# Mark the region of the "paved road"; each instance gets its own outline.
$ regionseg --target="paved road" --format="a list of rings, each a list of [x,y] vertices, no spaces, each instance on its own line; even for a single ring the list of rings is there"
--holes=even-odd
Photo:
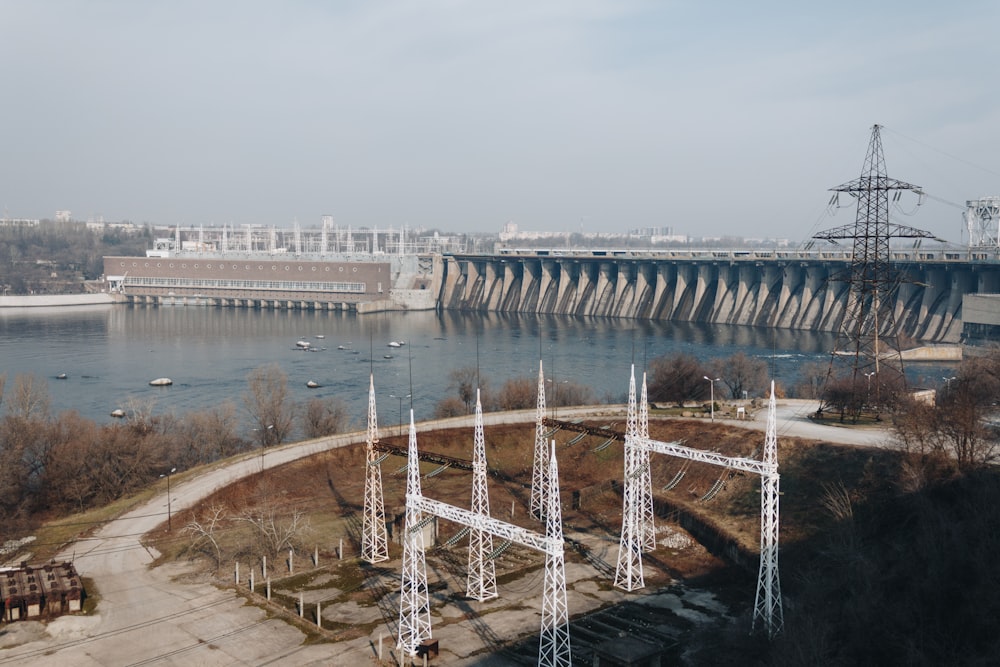
[[[126,665],[304,665],[366,663],[371,659],[372,647],[366,640],[347,647],[303,644],[304,634],[284,622],[267,618],[266,613],[228,592],[206,584],[183,583],[171,579],[181,573],[182,566],[148,567],[157,555],[141,546],[141,537],[164,522],[167,498],[162,494],[102,528],[93,537],[70,546],[60,557],[75,560],[78,571],[94,579],[102,597],[97,616],[64,617],[49,623],[46,630],[36,623],[11,624],[0,639],[0,646],[11,646],[0,652],[0,664],[28,664],[46,666],[108,667]],[[363,441],[365,433],[357,433],[289,445],[266,452],[266,456],[249,455],[172,486],[171,499],[174,511],[190,507],[212,492],[261,469],[276,466],[301,457]],[[816,407],[813,402],[781,401],[777,413],[779,437],[791,435],[874,447],[885,441],[884,431],[839,428],[814,424],[805,417]],[[533,422],[535,410],[484,415],[486,424]],[[421,424],[421,431],[440,426],[471,426],[471,417]],[[557,417],[562,419],[596,415],[593,409],[559,410]],[[767,419],[763,410],[742,426],[764,429]],[[599,408],[599,414],[622,414],[622,408]],[[387,646],[394,638],[386,637]]]

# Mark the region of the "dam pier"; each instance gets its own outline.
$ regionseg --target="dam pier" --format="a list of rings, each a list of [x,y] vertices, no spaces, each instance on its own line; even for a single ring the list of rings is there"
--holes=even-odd
[[[841,278],[850,266],[850,250],[633,250],[612,251],[554,250],[520,250],[491,255],[452,255],[444,257],[439,307],[449,309],[662,320],[824,331],[836,331],[845,312],[849,285]],[[1000,291],[1000,263],[994,258],[967,251],[893,251],[893,261],[906,278],[894,295],[897,329],[892,334],[928,342],[957,343],[963,338],[963,296],[970,294],[994,294]]]

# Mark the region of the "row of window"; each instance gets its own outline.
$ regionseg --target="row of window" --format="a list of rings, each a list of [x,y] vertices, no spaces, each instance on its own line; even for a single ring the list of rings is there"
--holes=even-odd
[[[224,279],[204,279],[190,278],[129,276],[125,278],[124,285],[128,287],[181,287],[211,289],[268,290],[293,291],[356,293],[366,293],[366,283],[360,282],[277,281]]]
[[[203,265],[207,269],[211,269],[216,268],[223,271],[226,267],[224,263],[220,262],[216,264],[210,262]],[[178,265],[174,262],[167,263],[168,268],[173,269]],[[237,271],[241,269],[238,264],[232,264],[232,270]],[[163,268],[163,262],[155,262],[155,268]],[[150,268],[152,263],[144,261],[143,268]],[[291,271],[291,266],[284,264],[283,271]],[[138,268],[139,262],[131,262],[131,268]],[[187,263],[179,263],[180,269],[187,269]],[[344,272],[346,267],[340,266],[336,268],[338,272]],[[251,270],[251,264],[246,264],[243,269],[247,271]],[[122,268],[127,268],[128,264],[123,261],[119,263]],[[271,271],[278,271],[278,265],[271,265]],[[198,263],[193,263],[193,269],[199,269],[201,265]],[[323,272],[331,272],[331,267],[326,265]],[[257,270],[264,271],[264,265],[257,265]],[[304,267],[298,264],[297,269],[300,272],[304,271]],[[350,271],[356,273],[359,267],[353,266]],[[313,272],[317,271],[316,265],[309,268]]]

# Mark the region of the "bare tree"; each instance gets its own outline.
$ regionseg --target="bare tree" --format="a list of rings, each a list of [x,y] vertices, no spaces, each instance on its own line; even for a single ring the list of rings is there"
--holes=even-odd
[[[286,373],[276,364],[270,364],[255,369],[247,375],[248,389],[243,398],[246,407],[255,426],[256,439],[263,448],[281,444],[290,434],[293,424],[293,410],[290,401]]]
[[[273,507],[247,509],[235,519],[251,525],[259,538],[258,543],[269,556],[275,556],[284,549],[293,548],[302,534],[310,528],[305,511],[295,510],[287,517],[281,517]]]
[[[686,400],[700,400],[709,396],[709,385],[704,379],[706,371],[695,357],[684,354],[659,357],[652,360],[650,364],[648,388],[648,397],[650,401],[666,401],[675,402],[681,407]]]
[[[222,560],[222,551],[217,534],[227,517],[227,512],[225,506],[213,505],[202,514],[202,519],[195,518],[184,527],[183,532],[192,536],[192,547],[197,548],[210,556],[214,560],[216,571],[220,567]]]
[[[9,414],[29,420],[45,419],[49,416],[50,402],[50,397],[46,381],[34,374],[17,374],[14,379],[10,394],[7,398],[7,409]]]
[[[457,397],[450,396],[445,398],[438,402],[435,408],[435,418],[441,419],[445,418],[461,416],[468,413],[463,402]]]
[[[799,369],[800,382],[794,388],[795,394],[798,398],[809,399],[819,399],[829,371],[829,363],[813,361],[801,365]]]
[[[586,385],[571,381],[562,381],[554,384],[552,399],[550,405],[558,407],[589,405],[595,402],[593,389]]]
[[[452,370],[449,374],[450,383],[449,388],[455,391],[465,407],[467,413],[471,412],[476,396],[476,392],[477,388],[484,389],[486,385],[486,380],[480,377],[478,368],[474,366],[467,366]]]
[[[494,400],[496,407],[501,410],[514,410],[531,408],[537,405],[537,380],[525,377],[508,379],[501,388]]]
[[[728,389],[730,398],[739,399],[743,397],[744,390],[749,393],[755,390],[764,391],[767,385],[768,375],[767,363],[763,359],[747,356],[744,352],[740,351],[728,357],[713,359],[710,365],[712,377],[718,377]]]
[[[97,483],[92,473],[95,445],[105,437],[105,431],[113,427],[101,427],[73,411],[60,414],[50,425],[48,437],[50,442],[44,463],[44,475],[40,498],[46,509],[58,511],[63,510],[82,511],[90,506],[96,494]]]
[[[153,409],[155,404],[155,399],[150,398],[144,399],[133,397],[128,397],[125,402],[123,410],[125,414],[125,423],[135,430],[141,433],[146,433],[152,430]]]
[[[229,400],[220,405],[207,410],[190,413],[176,423],[174,427],[178,433],[180,440],[187,444],[186,451],[179,452],[178,461],[187,460],[189,465],[209,462],[230,456],[247,448],[248,443],[238,436],[238,423],[236,406]]]
[[[303,430],[307,438],[316,438],[336,434],[344,431],[348,428],[350,421],[350,414],[347,404],[341,398],[331,397],[326,399],[316,398],[309,400],[302,415]]]

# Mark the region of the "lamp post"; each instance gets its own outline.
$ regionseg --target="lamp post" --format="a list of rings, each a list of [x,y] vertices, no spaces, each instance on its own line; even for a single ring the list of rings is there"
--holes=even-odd
[[[957,379],[955,375],[951,377],[942,377],[942,379],[945,383],[945,388],[946,390],[950,388],[950,382],[956,379]]]
[[[166,477],[167,482],[168,510],[168,532],[172,532],[172,519],[171,504],[170,481],[170,476],[176,472],[176,467],[170,469],[167,473],[159,475],[161,478]]]
[[[710,399],[711,421],[714,422],[714,383],[722,378],[718,378],[712,379],[707,376],[703,376],[705,380],[709,381],[710,385]]]
[[[271,437],[270,431],[274,429],[274,425],[269,423],[264,430],[265,432],[262,438],[261,443],[261,473],[265,470],[264,458],[266,447]]]
[[[403,431],[402,422],[402,400],[405,398],[410,398],[411,394],[397,396],[390,393],[390,398],[397,398],[399,403],[399,413],[398,411],[399,419],[398,425],[399,431],[399,435],[402,435]]]
[[[864,373],[867,379],[867,388],[866,403],[870,403],[871,379],[876,373],[873,371],[868,373]]]

